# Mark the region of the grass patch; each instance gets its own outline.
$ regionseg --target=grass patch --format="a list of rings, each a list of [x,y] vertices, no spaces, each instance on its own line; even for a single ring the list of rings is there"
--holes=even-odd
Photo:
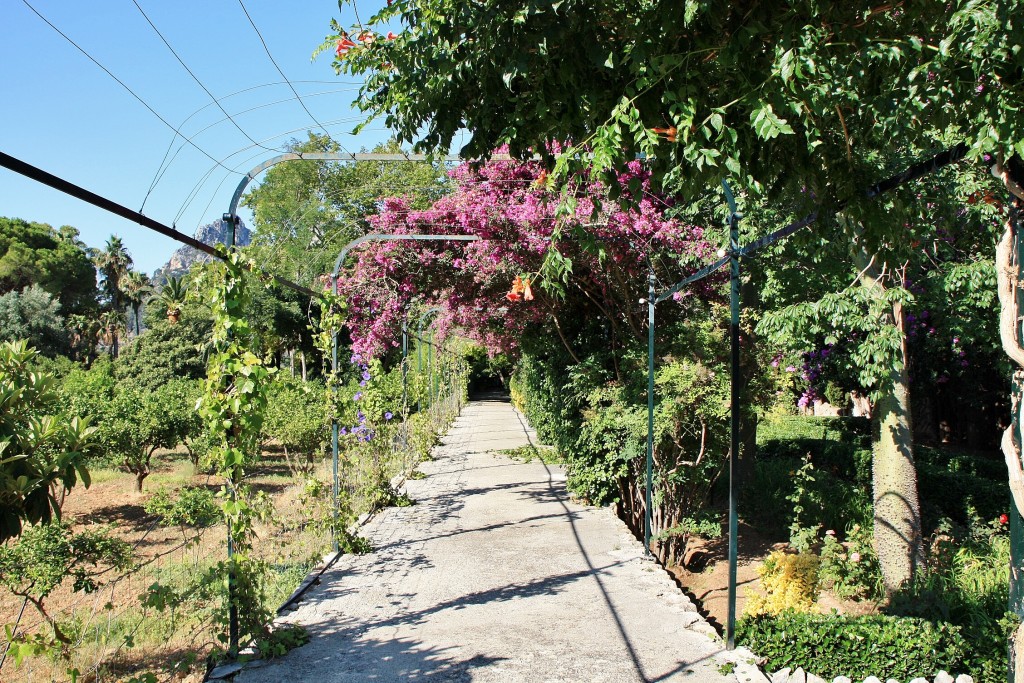
[[[544,464],[563,464],[564,460],[555,448],[550,446],[543,446],[539,447],[529,444],[516,448],[499,450],[497,454],[505,456],[524,463],[529,463],[536,460]]]

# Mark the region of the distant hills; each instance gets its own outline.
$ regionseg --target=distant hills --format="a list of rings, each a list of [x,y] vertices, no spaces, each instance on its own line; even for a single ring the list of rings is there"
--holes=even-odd
[[[190,246],[183,246],[174,252],[166,264],[154,272],[152,279],[157,286],[163,285],[169,276],[179,277],[189,272],[192,266],[197,263],[205,263],[211,261],[212,257]],[[194,235],[196,239],[211,246],[218,243],[227,243],[228,229],[222,221],[218,220],[202,226],[197,229]],[[240,218],[235,237],[237,246],[246,246],[251,243],[252,233]]]

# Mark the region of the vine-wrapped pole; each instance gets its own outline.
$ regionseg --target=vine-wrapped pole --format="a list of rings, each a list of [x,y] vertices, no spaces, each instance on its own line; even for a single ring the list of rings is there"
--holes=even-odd
[[[427,319],[432,315],[441,311],[441,307],[435,306],[427,309],[419,318],[417,332],[417,374],[422,384],[422,345],[424,344],[423,333],[423,329]],[[428,343],[428,373],[430,372],[431,364],[433,339]],[[417,394],[417,412],[422,412],[422,391]],[[430,383],[428,382],[427,390],[430,391]]]

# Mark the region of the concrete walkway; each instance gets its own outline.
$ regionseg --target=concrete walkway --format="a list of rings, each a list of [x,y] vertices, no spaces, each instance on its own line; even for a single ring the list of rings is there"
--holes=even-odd
[[[692,605],[658,566],[643,557],[642,547],[610,510],[582,506],[568,501],[562,467],[517,462],[492,452],[537,441],[531,429],[506,400],[494,399],[471,402],[435,452],[436,460],[420,465],[427,478],[407,482],[416,506],[384,510],[362,529],[374,547],[372,554],[342,557],[285,620],[306,626],[312,642],[262,667],[241,672],[237,681],[435,681],[526,682],[735,681],[723,664],[733,659]]]

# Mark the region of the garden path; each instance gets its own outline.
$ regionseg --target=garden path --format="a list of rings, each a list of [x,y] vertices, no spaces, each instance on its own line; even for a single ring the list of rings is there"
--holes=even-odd
[[[725,681],[736,653],[726,653],[710,627],[662,569],[643,555],[642,547],[610,510],[580,505],[568,500],[563,467],[516,461],[494,452],[537,442],[534,433],[504,397],[491,397],[470,403],[434,452],[435,460],[421,464],[425,479],[407,481],[408,494],[417,502],[412,507],[386,509],[361,530],[375,550],[367,555],[342,557],[284,620],[307,627],[311,642],[261,667],[244,669],[235,679],[249,683],[268,681],[375,681],[586,682]]]

